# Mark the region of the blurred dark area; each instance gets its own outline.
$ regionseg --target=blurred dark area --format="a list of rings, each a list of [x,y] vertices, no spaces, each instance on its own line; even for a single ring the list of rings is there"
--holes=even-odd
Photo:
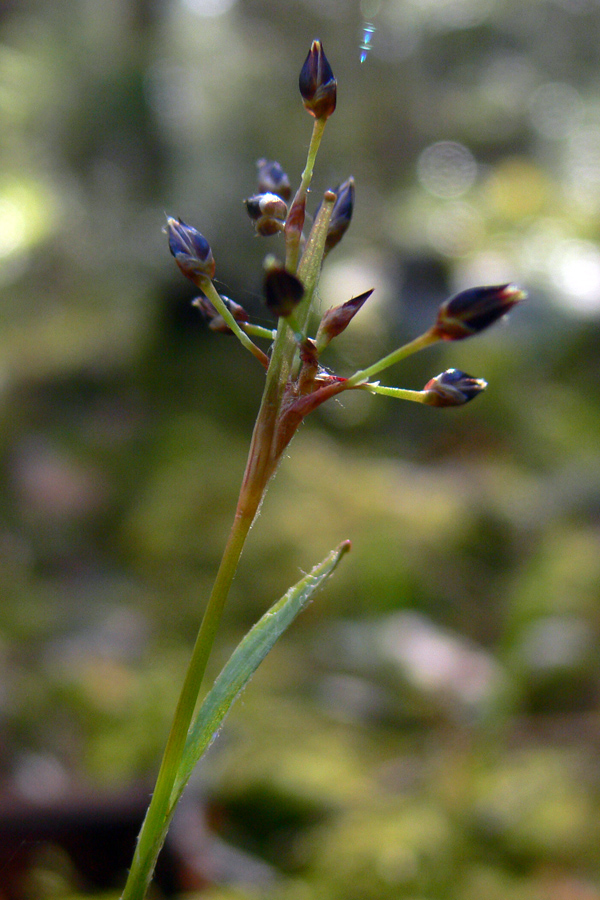
[[[0,900],[117,900],[153,782],[191,647],[230,525],[265,375],[233,338],[208,331],[161,233],[167,215],[180,216],[208,237],[217,263],[216,286],[269,328],[273,323],[261,299],[263,257],[283,254],[280,238],[256,239],[242,203],[255,189],[257,158],[278,159],[297,185],[312,129],[296,88],[310,41],[319,36],[338,80],[338,107],[325,132],[308,206],[313,213],[323,191],[354,175],[357,199],[352,227],[326,262],[320,287],[323,309],[375,287],[374,294],[323,362],[346,376],[428,328],[442,299],[470,285],[517,282],[530,296],[508,319],[476,339],[429,349],[384,374],[383,383],[419,389],[435,374],[453,366],[490,382],[486,393],[466,408],[439,410],[355,391],[323,407],[301,428],[268,493],[236,578],[210,672],[214,676],[246,629],[301,575],[347,537],[354,547],[333,580],[267,658],[194,777],[164,851],[153,896],[231,900],[600,900],[600,5],[597,0],[231,0],[10,0],[0,10]]]

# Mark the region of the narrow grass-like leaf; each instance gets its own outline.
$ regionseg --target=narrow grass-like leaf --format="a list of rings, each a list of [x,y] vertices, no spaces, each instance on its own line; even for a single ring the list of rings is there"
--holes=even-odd
[[[350,548],[350,541],[345,541],[285,594],[277,603],[268,610],[242,640],[217,678],[212,688],[205,698],[189,731],[184,752],[170,800],[170,813],[174,809],[196,764],[216,735],[234,701],[246,685],[257,668],[280,636],[310,601],[314,593],[332,573],[341,558]]]

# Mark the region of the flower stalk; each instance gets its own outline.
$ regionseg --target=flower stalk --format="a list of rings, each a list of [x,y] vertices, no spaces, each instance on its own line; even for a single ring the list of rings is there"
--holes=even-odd
[[[370,366],[355,373],[347,380],[348,387],[358,386],[368,381],[372,376],[376,375],[406,358],[411,355],[439,341],[441,339],[431,330],[427,332],[388,354]]]
[[[286,243],[286,268],[293,273],[297,268],[305,217],[307,193],[313,176],[314,166],[327,119],[315,119],[306,163],[301,179],[301,183],[293,200],[286,221],[284,230]]]

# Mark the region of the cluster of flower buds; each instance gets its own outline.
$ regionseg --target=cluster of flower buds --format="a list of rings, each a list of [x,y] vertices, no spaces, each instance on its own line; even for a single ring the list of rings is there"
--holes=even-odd
[[[258,174],[258,182],[257,193],[245,200],[246,209],[250,218],[253,222],[257,236],[268,237],[283,231],[288,212],[287,200],[289,200],[291,193],[289,178],[278,162],[261,159],[257,162]]]
[[[527,295],[513,284],[475,287],[459,292],[441,304],[435,322],[425,333],[348,378],[333,375],[319,365],[319,357],[331,342],[344,331],[372,294],[370,290],[326,311],[322,317],[314,339],[307,336],[308,306],[314,293],[323,258],[340,242],[351,222],[355,196],[354,180],[350,177],[333,191],[325,192],[322,203],[317,210],[310,235],[305,240],[303,232],[306,197],[316,150],[311,140],[309,159],[296,196],[288,209],[291,194],[290,179],[278,162],[261,159],[257,162],[258,172],[257,192],[244,202],[258,234],[264,236],[285,232],[287,262],[283,265],[270,256],[265,263],[264,297],[267,308],[278,319],[284,319],[291,328],[291,338],[295,343],[296,363],[291,367],[297,381],[289,381],[288,388],[301,405],[291,417],[290,434],[307,411],[342,390],[357,389],[414,400],[435,407],[463,406],[486,389],[486,381],[452,368],[432,378],[421,391],[387,387],[370,379],[410,354],[440,341],[462,340],[481,332],[501,318]],[[258,325],[252,325],[245,310],[233,301],[219,295],[212,283],[215,264],[209,244],[199,232],[179,219],[169,218],[167,224],[170,248],[181,271],[201,289],[202,293],[194,302],[208,319],[211,330],[235,334],[268,370],[270,358],[250,340],[250,336],[272,339],[275,332]],[[336,106],[336,81],[319,41],[314,41],[301,71],[299,84],[304,105],[314,118],[313,141]],[[313,264],[306,261],[318,246],[318,255]],[[297,307],[306,299],[304,306],[297,314]],[[299,261],[297,252],[304,251]],[[292,401],[285,408],[292,410]]]

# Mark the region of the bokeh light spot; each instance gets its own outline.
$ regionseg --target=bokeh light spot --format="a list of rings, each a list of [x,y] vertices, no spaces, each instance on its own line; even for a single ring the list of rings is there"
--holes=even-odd
[[[559,290],[563,301],[567,305],[584,314],[596,314],[600,312],[600,249],[590,241],[572,239],[563,243],[556,253],[551,271],[551,275],[556,286]]]
[[[0,197],[0,258],[7,256],[22,246],[25,242],[26,230],[26,224],[25,217],[22,210],[15,204],[9,200]]]
[[[407,5],[392,5],[385,5],[377,22],[377,39],[373,45],[373,55],[392,65],[411,56],[418,46],[419,36],[419,28],[417,11]]]
[[[530,113],[533,126],[544,137],[551,140],[561,139],[567,137],[581,120],[584,111],[584,107],[581,97],[576,89],[566,83],[548,83],[541,86],[533,95],[530,102]]]
[[[462,144],[449,141],[442,141],[429,146],[421,153],[417,165],[417,172],[419,180],[424,188],[430,193],[439,198],[457,198],[467,192],[473,184],[477,175],[477,164],[471,152]]]
[[[427,223],[427,234],[430,245],[439,253],[449,257],[460,257],[472,251],[478,244],[483,233],[484,227],[481,217],[474,207],[464,202],[458,201],[440,207],[429,216]]]

